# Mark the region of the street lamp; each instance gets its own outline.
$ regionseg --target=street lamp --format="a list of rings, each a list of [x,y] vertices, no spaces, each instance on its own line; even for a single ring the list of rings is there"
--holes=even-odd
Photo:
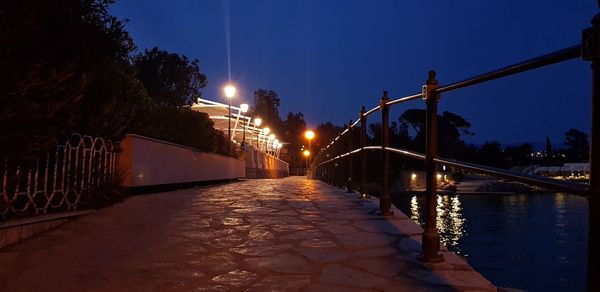
[[[268,143],[268,139],[267,135],[270,133],[270,129],[267,127],[265,127],[262,131],[264,137],[263,142],[265,145],[265,153],[266,151],[266,146]]]
[[[247,122],[245,115],[244,117],[243,135],[242,143],[241,144],[243,148],[245,144],[246,124]],[[240,104],[240,109],[241,113],[245,113],[248,111],[249,107],[249,105],[247,104]]]
[[[275,140],[275,134],[270,134],[268,137],[268,142],[270,142],[271,148],[270,146],[270,151],[272,151],[273,145],[273,140]],[[269,149],[267,149],[267,152],[269,152]],[[270,144],[267,144],[267,148],[269,145]]]
[[[257,117],[257,118],[254,119],[254,124],[255,128],[258,128],[262,123],[262,119],[261,119]],[[260,139],[261,132],[259,129],[258,132],[256,147],[257,145],[256,150],[258,150]]]
[[[236,90],[236,89],[233,85],[229,84],[224,87],[224,91],[225,95],[228,99],[228,135],[230,140],[232,140],[231,131],[231,99],[235,96]],[[231,148],[230,151],[231,153]]]
[[[303,153],[304,157],[305,155],[306,161],[306,167],[308,170],[308,162],[310,154],[311,154],[309,150],[304,150]]]
[[[311,146],[311,142],[315,135],[314,131],[310,130],[306,130],[304,134],[305,138],[307,139],[309,143],[308,149],[309,153],[312,149]],[[308,160],[308,155],[307,157],[307,162]]]

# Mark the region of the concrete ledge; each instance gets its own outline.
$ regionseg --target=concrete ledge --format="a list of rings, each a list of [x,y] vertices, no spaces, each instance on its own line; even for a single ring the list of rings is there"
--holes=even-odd
[[[84,210],[82,211],[77,211],[43,215],[29,218],[13,220],[5,223],[0,224],[0,248],[13,244],[32,236],[54,228],[64,223],[73,218],[95,212],[95,210]]]
[[[444,261],[439,263],[422,263],[427,267],[438,277],[448,285],[459,291],[497,291],[497,288],[481,274],[473,269],[464,258],[448,250],[446,246],[440,243],[440,252],[444,258]],[[412,251],[409,256],[414,258],[406,260],[417,262],[416,258],[422,251],[422,237],[423,229],[400,210],[392,205],[393,216],[383,217],[390,225],[406,237],[399,242],[399,248]],[[368,213],[377,214],[379,211],[379,203],[378,198],[371,197],[364,200],[363,206]],[[428,277],[425,275],[415,275],[418,277]],[[348,195],[346,192],[342,195]],[[354,195],[359,196],[356,192]]]

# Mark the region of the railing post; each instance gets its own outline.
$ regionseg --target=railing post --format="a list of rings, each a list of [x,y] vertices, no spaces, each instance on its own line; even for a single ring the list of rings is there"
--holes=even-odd
[[[367,118],[365,114],[366,113],[365,106],[362,106],[360,113],[360,138],[361,156],[360,154],[361,162],[361,176],[360,193],[362,198],[367,198],[366,187],[366,175],[367,171],[366,160],[366,153],[364,148],[366,145],[366,130]]]
[[[600,283],[598,280],[600,276],[599,270],[597,266],[600,262],[600,253],[597,246],[600,245],[599,233],[600,219],[600,150],[593,151],[594,147],[600,148],[600,14],[596,14],[592,20],[592,27],[584,30],[582,44],[582,56],[584,60],[592,60],[592,121],[590,143],[590,188],[588,194],[589,209],[588,230],[587,291],[600,291]]]
[[[353,179],[352,181],[353,175],[353,157],[350,153],[348,156],[349,168],[348,166],[349,175],[348,175],[346,187],[347,187],[347,193],[353,193]],[[352,121],[351,119],[348,125],[348,141],[347,139],[348,143],[347,151],[348,153],[352,151],[353,149],[353,130],[351,126],[352,126]]]
[[[384,160],[383,171],[383,175],[382,192],[379,199],[380,205],[380,215],[386,216],[393,215],[393,212],[389,209],[391,209],[391,198],[389,192],[389,153],[386,148],[389,146],[389,108],[387,102],[390,100],[387,91],[383,91],[383,95],[381,98],[380,104],[382,116],[382,123],[381,127],[382,135],[382,153]]]
[[[436,228],[437,213],[436,172],[436,167],[434,159],[437,155],[438,130],[437,127],[437,105],[440,95],[436,91],[438,84],[435,71],[429,71],[424,91],[426,102],[426,158],[425,162],[426,166],[426,209],[425,207],[426,216],[425,229],[422,235],[422,244],[423,252],[419,258],[425,262],[440,262],[444,260],[442,255],[439,253],[440,247],[439,235]]]

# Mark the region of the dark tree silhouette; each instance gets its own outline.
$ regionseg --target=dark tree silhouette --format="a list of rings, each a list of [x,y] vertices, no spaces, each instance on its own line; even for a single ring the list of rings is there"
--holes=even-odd
[[[254,92],[254,106],[252,110],[253,115],[262,119],[263,123],[262,127],[268,127],[276,132],[280,136],[285,132],[283,126],[283,122],[279,114],[280,100],[276,92],[272,90],[259,89]]]
[[[509,146],[505,148],[506,158],[507,165],[512,166],[526,166],[531,165],[533,161],[531,155],[533,151],[532,143],[525,143],[520,145],[514,146]]]
[[[581,162],[589,160],[589,143],[587,134],[576,129],[570,129],[565,133],[564,142],[567,147],[565,152],[567,161],[572,162]]]
[[[304,162],[303,157],[301,157],[300,149],[304,146],[308,146],[307,141],[304,137],[304,133],[306,129],[306,123],[304,119],[304,115],[300,112],[295,114],[291,112],[287,114],[287,119],[283,122],[285,131],[284,135],[284,139],[287,144],[286,146],[288,155],[287,159],[289,163],[291,168],[300,168],[304,167]]]
[[[143,88],[135,79],[129,65],[129,54],[134,50],[134,45],[122,22],[109,14],[108,7],[114,1],[96,0],[73,1],[69,0],[43,1],[24,0],[8,0],[3,2],[1,9],[0,44],[0,98],[0,155],[23,155],[53,147],[56,139],[72,132],[81,132],[94,135],[105,135],[109,138],[119,137],[136,110],[135,105],[144,98]]]
[[[442,115],[438,115],[438,134],[439,154],[448,157],[459,157],[463,153],[464,143],[461,139],[461,134],[474,135],[469,131],[471,124],[462,117],[456,114],[446,111]],[[408,148],[415,151],[424,152],[425,146],[425,127],[426,111],[422,109],[408,109],[399,118],[399,126],[405,128],[408,134],[408,126],[414,130],[415,134],[410,143]]]
[[[197,59],[190,60],[184,55],[166,52],[155,47],[151,50],[146,50],[141,54],[137,55],[134,60],[134,66],[137,72],[137,76],[144,85],[148,94],[154,102],[162,106],[186,106],[191,104],[201,97],[201,88],[205,87],[207,82],[206,76],[200,72]]]

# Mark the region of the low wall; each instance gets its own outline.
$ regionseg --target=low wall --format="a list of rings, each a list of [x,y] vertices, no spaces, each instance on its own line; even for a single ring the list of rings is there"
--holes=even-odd
[[[289,176],[289,167],[288,163],[271,155],[268,155],[259,151],[252,147],[247,147],[246,150],[239,152],[239,156],[244,158],[246,163],[246,178],[280,178]]]
[[[202,152],[192,148],[172,143],[132,134],[127,134],[120,144],[122,151],[118,156],[118,166],[124,177],[123,183],[124,187],[141,187],[211,181],[236,179],[245,177],[245,161],[217,154]]]

